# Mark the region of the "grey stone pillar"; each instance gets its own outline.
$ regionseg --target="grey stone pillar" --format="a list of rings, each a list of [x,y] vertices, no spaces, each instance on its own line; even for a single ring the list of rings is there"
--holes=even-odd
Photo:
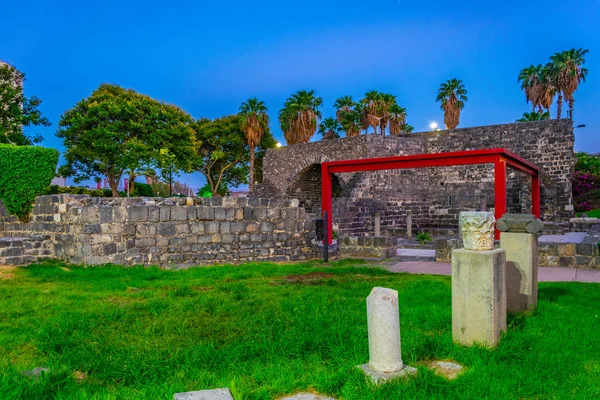
[[[407,226],[407,238],[411,238],[412,236],[412,212],[413,211],[409,210],[407,212],[406,222]]]
[[[492,213],[486,212],[462,212],[459,218],[460,231],[463,235],[464,249],[456,249],[452,251],[452,330],[453,340],[459,344],[468,345],[480,344],[489,347],[495,347],[500,339],[501,332],[506,330],[505,250],[501,249],[494,249],[494,217]]]
[[[374,215],[374,236],[381,236],[380,226],[381,218],[380,212],[375,212]]]
[[[537,219],[534,215],[522,214],[506,214],[498,220],[497,226],[500,231],[500,247],[506,251],[506,281],[507,311],[519,313],[536,308],[538,295],[538,235],[543,228],[543,222]]]

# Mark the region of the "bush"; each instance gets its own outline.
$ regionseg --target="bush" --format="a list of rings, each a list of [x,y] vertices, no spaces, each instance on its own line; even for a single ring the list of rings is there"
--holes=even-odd
[[[426,244],[433,241],[433,239],[431,235],[427,232],[420,232],[415,237],[418,242],[422,244]]]
[[[18,216],[22,219],[27,219],[36,196],[44,194],[48,189],[52,180],[55,175],[59,154],[58,150],[32,146],[24,146],[4,145],[0,144],[0,198],[9,212]]]
[[[154,197],[154,191],[152,187],[152,185],[146,184],[144,183],[134,182],[134,196],[149,197]]]
[[[588,172],[596,176],[600,175],[600,158],[583,152],[576,153],[576,158],[575,171],[580,172]]]
[[[572,180],[572,186],[573,194],[576,198],[586,194],[595,190],[600,186],[600,177],[589,172],[576,171],[573,175]]]

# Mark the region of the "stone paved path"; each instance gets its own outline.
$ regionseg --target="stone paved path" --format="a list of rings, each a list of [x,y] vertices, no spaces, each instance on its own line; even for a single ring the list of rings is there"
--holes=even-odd
[[[538,278],[540,282],[567,282],[572,281],[583,282],[600,283],[600,270],[596,270],[573,268],[547,267],[539,267],[538,272]],[[419,274],[446,275],[447,276],[451,275],[451,264],[446,263],[411,261],[406,261],[385,265],[384,268],[392,272],[403,272]]]

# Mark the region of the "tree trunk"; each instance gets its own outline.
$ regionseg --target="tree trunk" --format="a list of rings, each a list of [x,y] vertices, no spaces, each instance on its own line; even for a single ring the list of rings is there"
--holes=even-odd
[[[135,184],[134,186],[136,175],[133,173],[132,172],[129,176],[129,191],[130,195],[133,194],[133,193],[135,189]]]
[[[120,197],[118,193],[118,180],[115,181],[115,179],[110,177],[108,178],[109,182],[109,185],[112,190],[112,197]]]
[[[572,97],[570,100],[569,98],[569,107],[568,116],[571,120],[573,118],[574,100]]]
[[[558,93],[557,110],[557,119],[561,120],[562,107],[563,97],[562,92],[559,91]]]
[[[254,166],[255,150],[253,146],[250,146],[250,165],[249,186],[249,192],[252,193],[254,184]]]

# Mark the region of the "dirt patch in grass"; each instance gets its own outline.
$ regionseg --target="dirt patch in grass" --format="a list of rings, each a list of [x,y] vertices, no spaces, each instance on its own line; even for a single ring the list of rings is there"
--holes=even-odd
[[[301,284],[314,285],[319,284],[322,280],[334,277],[334,275],[330,273],[316,272],[312,272],[314,273],[291,275],[286,276],[283,278],[286,284]]]
[[[204,286],[193,286],[192,289],[196,291],[209,291],[214,290],[214,287],[210,286],[202,287]]]
[[[75,380],[75,381],[79,383],[87,379],[88,377],[86,373],[84,372],[78,371],[74,371],[73,373],[73,377]]]
[[[7,280],[14,279],[15,275],[15,273],[18,267],[14,266],[4,265],[0,265],[0,280]]]

